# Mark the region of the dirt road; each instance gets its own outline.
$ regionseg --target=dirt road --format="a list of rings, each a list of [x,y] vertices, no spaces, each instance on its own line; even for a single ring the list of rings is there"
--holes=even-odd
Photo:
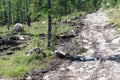
[[[118,34],[110,25],[109,26],[107,21],[109,20],[109,19],[105,12],[99,10],[98,12],[87,14],[85,18],[82,20],[84,25],[82,27],[80,26],[78,35],[68,41],[62,43],[57,46],[57,49],[61,50],[65,52],[78,53],[75,55],[79,56],[90,57],[97,57],[95,56],[100,55],[106,60],[104,61],[99,61],[101,60],[95,61],[83,61],[85,62],[78,61],[74,61],[69,63],[65,63],[60,66],[57,70],[46,73],[43,77],[44,80],[119,80],[120,78],[120,63],[119,65],[120,57],[120,34]],[[82,48],[86,49],[86,51],[82,52],[81,51]],[[80,19],[79,19],[75,21],[79,23]],[[79,24],[75,25],[77,26],[81,25]]]

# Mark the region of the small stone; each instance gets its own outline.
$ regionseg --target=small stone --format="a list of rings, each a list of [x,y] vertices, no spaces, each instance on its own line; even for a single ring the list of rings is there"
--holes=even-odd
[[[14,33],[24,31],[23,25],[20,23],[16,23],[13,28]]]
[[[25,79],[28,80],[32,80],[32,78],[33,77],[29,76]]]
[[[111,43],[114,44],[119,44],[120,42],[120,38],[115,38],[117,39],[113,39]]]
[[[66,53],[62,51],[59,50],[55,50],[55,55],[56,53],[57,57],[64,58],[66,55]]]
[[[26,52],[25,54],[28,56],[35,52],[38,54],[43,54],[43,50],[42,49],[38,47],[35,47],[31,49]]]
[[[106,78],[104,77],[102,77],[97,80],[106,80]]]

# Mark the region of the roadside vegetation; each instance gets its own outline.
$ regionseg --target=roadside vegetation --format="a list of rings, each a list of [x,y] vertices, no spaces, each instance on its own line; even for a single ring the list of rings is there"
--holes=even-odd
[[[46,65],[47,64],[43,64],[41,63],[40,65],[40,62],[44,61],[43,60],[47,62],[49,62],[52,57],[52,54],[51,56],[50,51],[46,50],[47,38],[45,38],[45,40],[40,39],[38,35],[41,33],[45,33],[46,35],[47,31],[47,25],[44,26],[44,24],[41,25],[45,27],[44,28],[40,26],[39,27],[40,23],[38,22],[34,22],[31,27],[29,27],[25,25],[24,24],[25,30],[26,31],[22,33],[18,33],[18,35],[28,35],[32,38],[28,41],[28,46],[21,50],[20,51],[18,50],[15,51],[15,54],[11,55],[4,55],[0,56],[0,76],[5,77],[17,77],[21,76],[27,72],[35,69],[39,69],[45,67]],[[29,56],[25,56],[25,52],[34,47],[42,47],[40,48],[44,49],[44,54],[45,52],[46,57],[44,57],[41,55],[37,54],[33,54]],[[2,37],[8,34],[11,34],[12,32],[12,26],[14,25],[11,25],[10,31],[7,30],[5,26],[4,27],[0,27],[1,28],[0,30],[1,34],[0,36]]]
[[[120,7],[119,6],[115,6],[117,7],[110,8],[109,7],[106,11],[108,15],[109,19],[109,24],[110,22],[112,26],[119,32],[120,32],[120,28],[119,30],[120,26]]]
[[[44,21],[33,22],[31,23],[31,27],[28,26],[24,24],[24,29],[25,31],[21,33],[18,33],[18,35],[29,35],[31,39],[28,42],[28,46],[21,50],[17,50],[16,49],[15,54],[11,55],[4,55],[0,56],[0,76],[5,77],[19,77],[26,73],[26,72],[30,72],[29,71],[38,69],[45,68],[49,62],[53,59],[54,55],[51,55],[51,51],[47,50],[47,23],[48,25],[47,21],[43,20]],[[57,22],[55,18],[53,21],[54,22],[58,23],[52,26],[52,35],[59,35],[64,32],[68,31],[73,28],[70,24],[66,24],[65,21],[69,21],[72,22],[76,17],[79,18],[80,16],[85,14],[85,12],[75,12],[77,13],[73,13],[73,14],[61,17],[62,21],[61,22]],[[39,54],[34,54],[33,52],[33,54],[29,56],[25,56],[25,52],[34,47],[38,47],[42,48],[45,54],[45,58],[44,56]],[[7,26],[1,26],[0,29],[0,34],[1,32],[0,36],[2,37],[8,34],[11,34],[12,32],[13,25],[11,25],[9,32],[6,27]],[[44,34],[45,35],[43,39],[42,37],[41,39],[40,34]],[[51,45],[52,49],[54,49],[55,45]],[[52,44],[55,44],[53,40]]]

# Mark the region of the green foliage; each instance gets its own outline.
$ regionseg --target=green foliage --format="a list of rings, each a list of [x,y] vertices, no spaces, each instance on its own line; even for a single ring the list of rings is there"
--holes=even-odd
[[[101,2],[102,6],[102,7],[106,8],[118,6],[120,5],[120,0],[102,0],[102,4]]]
[[[45,19],[46,18],[48,13],[47,2],[49,0],[28,0],[28,13],[26,10],[26,0],[10,0],[11,5],[10,8],[10,15],[11,23],[13,24],[17,22],[19,22],[24,23],[26,19],[26,15],[30,14],[31,21],[39,21],[37,20]],[[51,0],[52,4],[51,11],[51,15],[55,18],[67,15],[68,14],[75,13],[73,12],[79,11],[83,11],[90,12],[94,10],[99,8],[101,4],[100,5],[101,1],[102,0]],[[8,0],[0,0],[0,5],[1,3],[0,10],[0,23],[1,25],[5,25],[7,21],[8,11]]]
[[[109,18],[110,18],[109,24],[110,23],[115,23],[117,25],[113,26],[116,30],[119,28],[120,28],[120,8],[118,7],[113,7],[115,8],[110,8],[106,10],[107,13]],[[119,32],[120,32],[120,31],[119,30]]]
[[[62,27],[62,24],[60,28],[57,28],[57,34],[59,34],[67,31],[71,29],[70,28],[68,25],[64,26],[64,24]]]
[[[51,52],[49,50],[45,50],[44,52],[46,56],[47,57],[51,56]]]
[[[79,11],[90,12],[94,11],[101,7],[105,7],[103,8],[110,7],[114,7],[120,5],[120,0],[51,0],[52,4],[51,11],[51,16],[52,14],[53,18],[57,18],[63,16]],[[11,23],[13,24],[17,22],[19,22],[24,23],[26,19],[26,15],[29,14],[31,18],[31,21],[37,21],[42,19],[46,19],[48,13],[47,2],[49,0],[28,0],[28,13],[26,10],[26,3],[25,1],[27,0],[9,0],[11,1],[10,12],[11,12],[10,15]],[[8,0],[0,0],[0,25],[5,25],[7,21],[8,11]]]

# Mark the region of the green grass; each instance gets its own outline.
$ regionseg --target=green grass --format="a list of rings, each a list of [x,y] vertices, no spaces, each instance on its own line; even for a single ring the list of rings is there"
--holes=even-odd
[[[116,24],[112,27],[119,33],[120,33],[120,7],[114,7],[116,8],[111,8],[107,10],[106,11],[109,17],[110,18],[109,23],[114,23]]]
[[[47,34],[47,22],[43,23],[44,22],[35,22],[31,24],[31,27],[25,26],[25,29],[26,33],[36,35],[40,35],[38,34],[43,33]]]
[[[48,63],[50,59],[50,55],[52,59],[52,56],[51,56],[49,51],[45,51],[45,52],[47,56],[46,58],[42,58],[44,57],[41,55],[33,54],[29,56],[25,56],[23,51],[16,51],[16,54],[10,56],[4,55],[5,56],[0,56],[0,64],[1,62],[0,67],[0,76],[7,77],[17,77],[21,76],[27,72],[31,70],[38,69],[45,67],[47,65],[44,63],[45,64],[40,64],[40,62],[44,60],[45,61],[45,59]],[[49,56],[49,60],[48,58]]]
[[[85,15],[87,13],[85,12],[74,12],[66,16],[62,16],[61,19],[62,21],[69,20],[70,21],[76,19],[74,18],[78,18],[82,15]]]
[[[120,7],[116,7],[114,8],[110,8],[106,10],[107,13],[109,18],[110,18],[109,22],[111,23],[115,23],[117,25],[113,26],[116,28],[120,28]]]
[[[9,32],[6,27],[7,26],[4,26],[0,27],[0,36],[4,36],[7,32]]]

